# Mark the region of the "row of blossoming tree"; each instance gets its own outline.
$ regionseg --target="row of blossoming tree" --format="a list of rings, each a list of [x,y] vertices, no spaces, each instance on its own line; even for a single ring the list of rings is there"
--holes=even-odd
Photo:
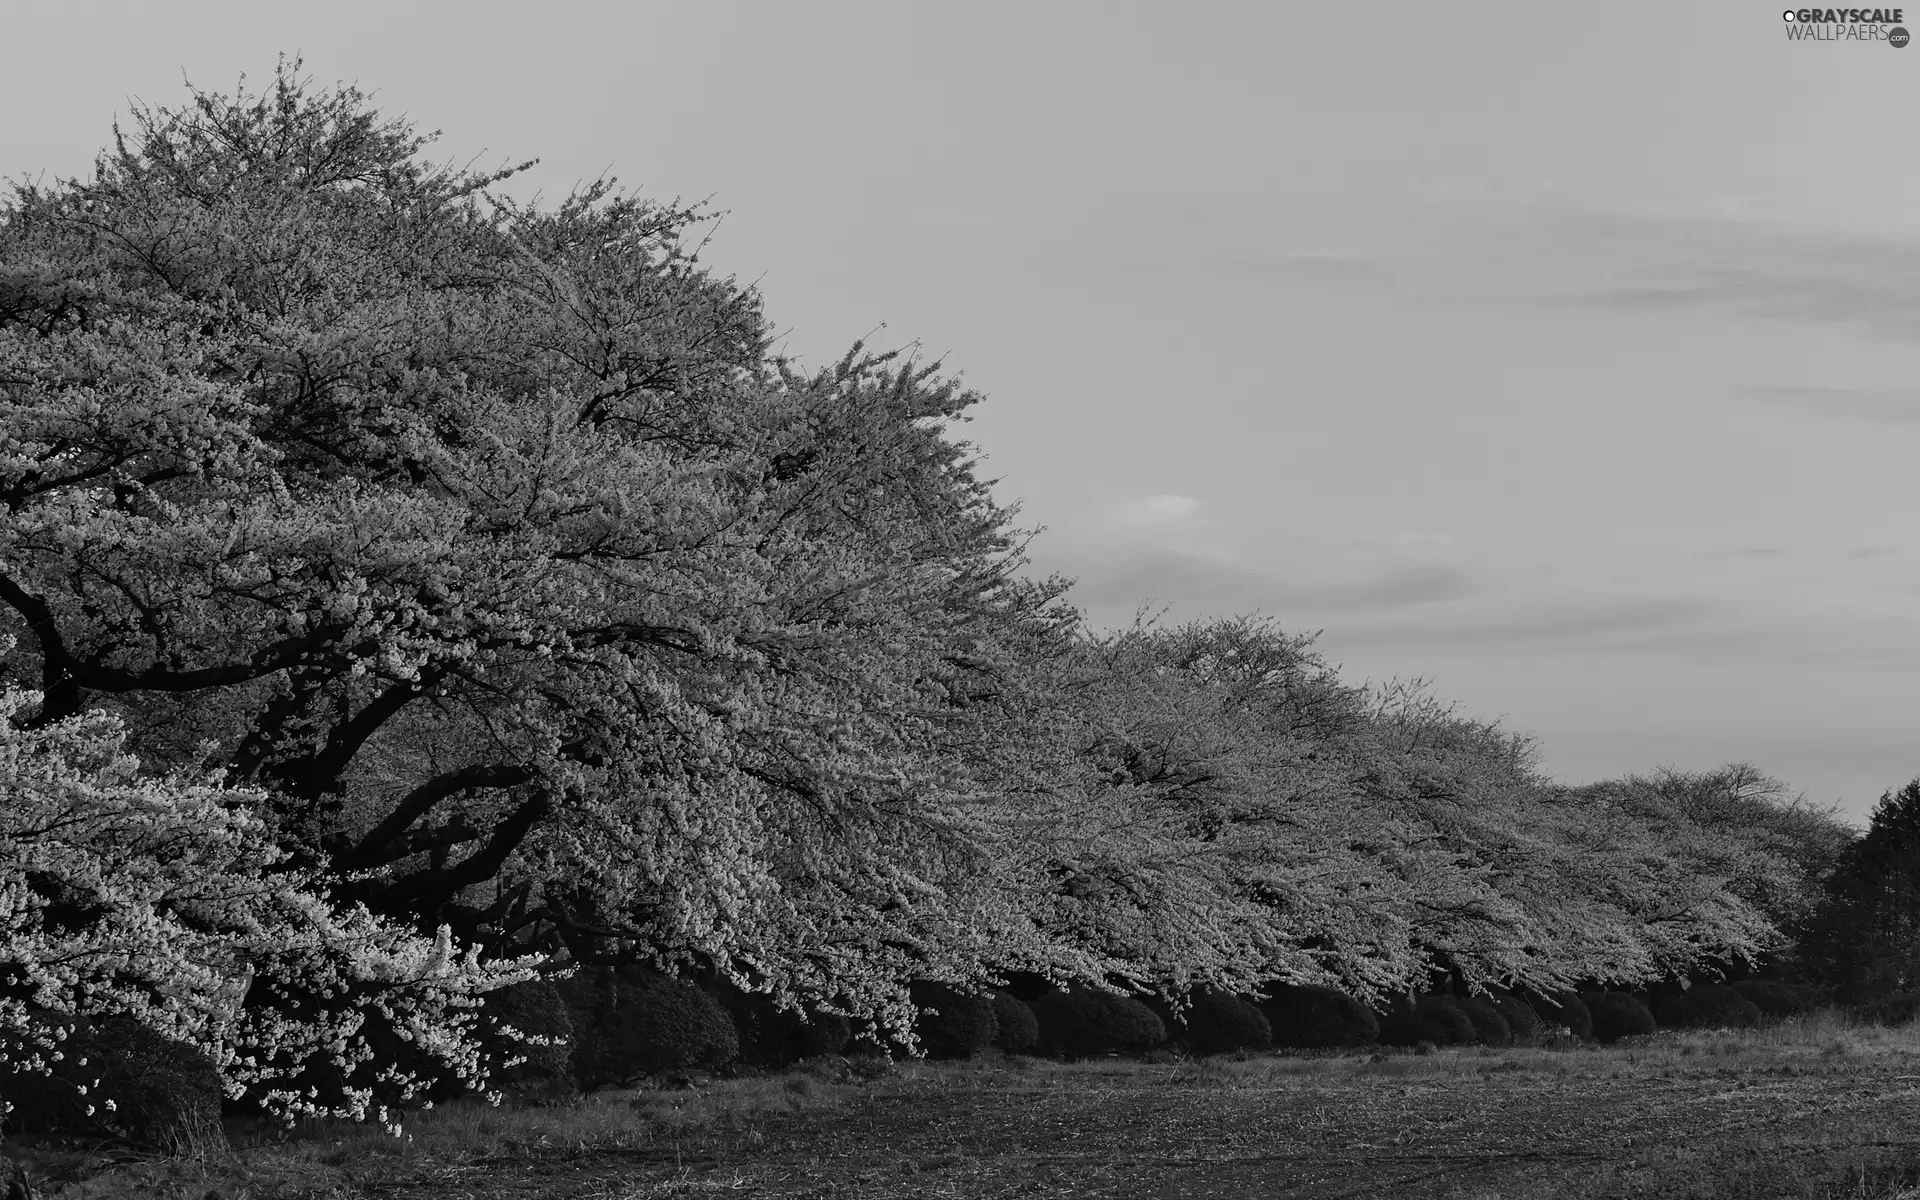
[[[347,87],[318,95],[285,63],[264,95],[194,93],[181,109],[142,109],[87,178],[19,186],[0,218],[0,658],[0,1054],[32,1066],[73,1017],[126,1014],[211,1053],[231,1088],[288,1111],[374,1113],[442,1073],[485,1087],[475,997],[541,969],[622,958],[720,974],[744,987],[855,1016],[881,1036],[909,1037],[911,980],[977,984],[1017,971],[1141,990],[1327,981],[1374,1000],[1448,971],[1468,986],[1653,979],[1764,952],[1802,909],[1839,829],[1746,768],[1564,790],[1537,774],[1524,739],[1455,716],[1421,689],[1347,686],[1302,640],[1258,619],[1092,633],[1070,606],[1065,582],[1027,580],[1013,511],[996,503],[953,427],[977,399],[935,368],[861,350],[810,373],[775,355],[758,297],[698,264],[699,209],[637,201],[600,182],[545,211],[497,195],[510,170],[479,175],[431,165],[421,138]],[[403,1073],[372,1049],[397,1034],[426,1051]]]

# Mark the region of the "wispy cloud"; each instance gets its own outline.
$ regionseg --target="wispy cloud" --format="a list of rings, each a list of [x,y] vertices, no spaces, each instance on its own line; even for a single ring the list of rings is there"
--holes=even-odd
[[[1718,310],[1798,323],[1853,326],[1883,337],[1909,338],[1920,332],[1920,241],[1891,235],[1843,235],[1698,216],[1667,218],[1642,215],[1542,210],[1535,215],[1542,254],[1604,264],[1608,281],[1532,295],[1531,300],[1632,313],[1654,313],[1686,309]]]
[[[1677,645],[1724,643],[1737,632],[1726,622],[1730,610],[1723,601],[1692,597],[1622,596],[1546,605],[1516,606],[1503,616],[1462,619],[1454,615],[1356,628],[1350,636],[1356,640],[1379,645],[1407,644],[1465,646],[1535,653],[1545,650],[1602,650],[1669,649]]]
[[[1786,552],[1784,548],[1779,546],[1743,546],[1732,548],[1704,551],[1698,556],[1707,559],[1772,559],[1782,557]]]
[[[1465,616],[1457,605],[1370,621],[1328,623],[1329,639],[1346,648],[1389,651],[1457,651],[1477,659],[1491,657],[1537,659],[1559,655],[1613,659],[1630,656],[1743,667],[1763,662],[1786,668],[1871,676],[1920,670],[1920,634],[1900,618],[1857,613],[1842,620],[1814,601],[1803,600],[1780,606],[1758,606],[1743,599],[1700,596],[1616,595],[1557,602],[1539,599],[1505,605],[1490,615]]]
[[[1461,598],[1475,593],[1480,585],[1467,571],[1441,564],[1399,564],[1342,578],[1305,580],[1254,567],[1232,559],[1162,547],[1085,547],[1044,564],[1078,578],[1073,599],[1100,620],[1123,616],[1144,602],[1165,603],[1187,615],[1243,613],[1260,610],[1287,620],[1293,614],[1315,615],[1400,609]]]
[[[1161,530],[1188,523],[1199,514],[1203,506],[1201,501],[1194,497],[1167,493],[1158,493],[1107,506],[1104,512],[1109,524],[1125,530]]]
[[[1817,415],[1890,424],[1920,424],[1920,388],[1858,388],[1815,385],[1755,385],[1741,389],[1739,395],[1762,404],[1790,408]]]
[[[1363,282],[1384,279],[1392,273],[1387,265],[1375,256],[1348,253],[1315,251],[1311,252],[1218,255],[1205,259],[1203,264],[1221,272],[1277,283],[1302,283],[1320,285]]]
[[[1882,558],[1898,554],[1901,548],[1896,546],[1878,545],[1849,547],[1821,546],[1747,545],[1701,551],[1696,557],[1709,560],[1773,560],[1791,557],[1795,559],[1823,558],[1828,559],[1838,557],[1859,561]]]

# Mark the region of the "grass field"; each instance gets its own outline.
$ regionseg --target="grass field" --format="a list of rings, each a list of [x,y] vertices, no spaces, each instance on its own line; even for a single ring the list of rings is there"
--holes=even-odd
[[[714,1080],[681,1090],[604,1093],[573,1107],[511,1111],[463,1105],[419,1115],[400,1139],[362,1127],[311,1126],[291,1141],[242,1143],[231,1161],[105,1163],[72,1154],[35,1160],[45,1195],[70,1200],[243,1200],[390,1197],[394,1200],[615,1200],[683,1196],[902,1198],[1071,1197],[1458,1197],[1462,1200],[1781,1197],[1920,1198],[1920,1028],[1851,1028],[1829,1015],[1757,1032],[1664,1033],[1634,1045],[1306,1057],[1259,1056],[1152,1064],[1118,1059],[1074,1064],[1002,1058],[853,1070],[840,1059],[812,1063],[785,1075]]]

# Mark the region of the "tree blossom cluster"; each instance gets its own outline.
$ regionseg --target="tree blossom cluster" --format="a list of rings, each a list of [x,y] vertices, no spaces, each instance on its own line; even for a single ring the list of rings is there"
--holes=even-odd
[[[251,1091],[282,1115],[369,1115],[385,1103],[404,1104],[441,1073],[484,1086],[487,1076],[472,1029],[477,995],[533,975],[527,963],[480,961],[473,947],[457,955],[445,926],[436,938],[327,900],[305,873],[291,869],[257,814],[262,795],[179,773],[155,776],[124,750],[125,732],[111,713],[97,711],[32,728],[19,717],[41,703],[35,692],[0,690],[0,930],[0,1041],[14,1070],[46,1070],[58,1057],[72,1018],[124,1014],[208,1053],[235,1096]],[[373,1026],[395,1031],[419,1044],[434,1069],[396,1072],[378,1063],[365,1035]],[[291,1086],[318,1068],[329,1071],[334,1085],[326,1101]]]

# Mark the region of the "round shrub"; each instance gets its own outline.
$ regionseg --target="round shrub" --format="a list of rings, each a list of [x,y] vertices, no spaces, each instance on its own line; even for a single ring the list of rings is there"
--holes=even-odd
[[[1487,998],[1476,996],[1456,997],[1456,1002],[1475,1028],[1477,1041],[1490,1047],[1504,1047],[1512,1044],[1514,1040],[1512,1028],[1500,1010]]]
[[[496,1069],[493,1073],[494,1084],[524,1094],[562,1094],[570,1091],[574,1030],[568,1007],[554,981],[539,979],[486,992],[481,1009],[482,1020],[477,1039],[490,1060],[497,1064],[512,1056],[526,1059],[515,1067]],[[501,1033],[501,1026],[552,1041],[548,1045],[533,1045]]]
[[[578,1083],[585,1090],[626,1082],[643,1075],[698,1065],[713,1068],[735,1061],[739,1053],[738,1033],[728,1012],[702,989],[647,967],[630,965],[617,967],[585,967],[560,985],[574,1030],[573,1072]]]
[[[1380,1041],[1384,1044],[1398,1046],[1416,1046],[1422,1042],[1430,1042],[1437,1046],[1471,1044],[1480,1036],[1472,1021],[1453,996],[1429,993],[1412,999],[1398,998],[1379,1021]]]
[[[1648,1006],[1658,1026],[1662,1028],[1682,1028],[1688,1025],[1686,992],[1675,983],[1662,983],[1637,996]]]
[[[1594,1037],[1594,1018],[1579,993],[1567,992],[1528,993],[1522,997],[1536,1013],[1546,1028],[1564,1027],[1576,1037],[1584,1039]]]
[[[1001,1049],[1009,1053],[1027,1052],[1035,1048],[1039,1040],[1039,1027],[1031,1007],[1005,990],[996,990],[991,994],[998,1033],[994,1043]]]
[[[842,1054],[853,1039],[851,1024],[843,1015],[814,1011],[798,1012],[777,1007],[769,995],[747,992],[722,979],[710,979],[703,987],[731,1016],[739,1037],[741,1063],[777,1069],[804,1059]]]
[[[1656,1031],[1657,1023],[1647,1005],[1631,995],[1622,992],[1606,991],[1582,993],[1580,998],[1591,1015],[1593,1037],[1602,1042],[1613,1042],[1625,1037],[1650,1034]]]
[[[178,1156],[226,1151],[228,1144],[221,1117],[222,1086],[213,1062],[196,1048],[170,1039],[131,1018],[78,1019],[60,1048],[63,1056],[49,1074],[8,1073],[0,1064],[0,1094],[14,1106],[5,1120],[16,1131],[90,1136],[113,1135]]]
[[[815,1011],[799,1013],[789,1010],[776,1010],[774,1025],[781,1033],[786,1051],[796,1060],[842,1054],[853,1039],[852,1025],[848,1018],[840,1014]]]
[[[1191,993],[1186,1011],[1168,1026],[1169,1037],[1197,1054],[1218,1054],[1241,1049],[1266,1050],[1273,1047],[1271,1027],[1267,1017],[1252,1003],[1240,996],[1214,988],[1203,988]]]
[[[1879,998],[1856,1005],[1849,1010],[1854,1019],[1860,1022],[1888,1026],[1903,1025],[1914,1021],[1920,1014],[1920,994],[1900,993]]]
[[[962,992],[946,984],[916,981],[911,988],[911,997],[918,1011],[914,1034],[929,1058],[969,1058],[993,1043],[999,1031],[991,995]]]
[[[1742,980],[1729,985],[1757,1007],[1767,1017],[1777,1019],[1803,1014],[1821,1007],[1821,997],[1818,990],[1807,985],[1774,980]]]
[[[1167,1040],[1166,1029],[1160,1018],[1138,999],[1078,986],[1070,991],[1052,991],[1040,997],[1032,1006],[1039,1027],[1041,1048],[1049,1053],[1071,1057],[1084,1057],[1115,1052],[1126,1053],[1143,1052]]]
[[[1269,998],[1259,1004],[1268,1019],[1274,1044],[1281,1046],[1299,1048],[1345,1048],[1372,1045],[1380,1039],[1380,1023],[1376,1014],[1361,1002],[1336,988],[1322,985],[1270,985]]]
[[[1495,991],[1488,996],[1488,1001],[1507,1023],[1512,1036],[1512,1044],[1525,1045],[1535,1044],[1546,1030],[1546,1024],[1538,1013],[1522,999],[1507,992]]]

